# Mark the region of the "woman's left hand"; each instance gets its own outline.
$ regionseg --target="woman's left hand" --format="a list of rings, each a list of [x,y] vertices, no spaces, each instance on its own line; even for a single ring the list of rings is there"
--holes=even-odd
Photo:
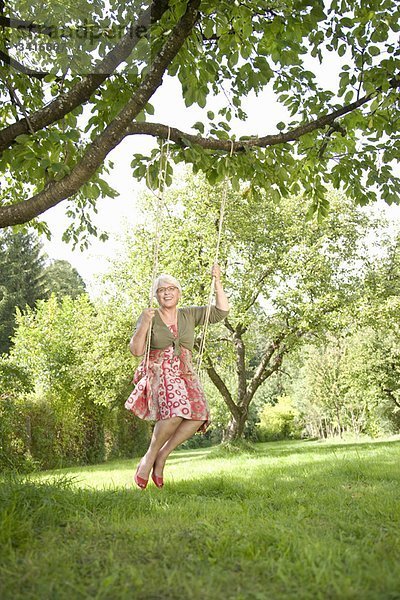
[[[214,277],[216,281],[219,281],[221,276],[221,272],[220,267],[217,263],[215,263],[212,268],[212,277]]]

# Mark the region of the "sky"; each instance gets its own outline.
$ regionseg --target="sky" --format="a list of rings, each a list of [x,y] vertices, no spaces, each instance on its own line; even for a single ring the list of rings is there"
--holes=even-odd
[[[146,189],[145,182],[139,182],[132,177],[130,165],[134,153],[148,154],[155,144],[155,139],[148,136],[133,136],[127,138],[108,155],[114,164],[113,170],[106,178],[110,185],[120,193],[115,199],[102,199],[97,203],[98,213],[93,220],[101,231],[107,231],[109,238],[105,243],[93,237],[89,249],[82,252],[78,249],[73,250],[72,245],[61,242],[62,234],[68,224],[68,220],[65,216],[65,201],[44,213],[43,218],[49,226],[52,233],[51,242],[43,239],[44,249],[50,259],[61,259],[69,261],[78,271],[87,284],[89,293],[96,294],[96,276],[107,269],[107,258],[114,256],[118,243],[118,237],[125,228],[136,223],[139,215],[137,200]],[[208,110],[217,110],[224,105],[224,96],[211,98],[205,109],[194,106],[187,108],[184,103],[179,82],[171,77],[165,77],[163,84],[150,101],[155,106],[155,114],[151,117],[151,121],[168,124],[184,131],[191,131],[191,127],[196,121],[204,119]],[[284,120],[287,113],[286,109],[277,103],[272,90],[267,89],[257,97],[253,93],[244,101],[243,108],[248,115],[246,122],[235,121],[234,126],[234,133],[242,135],[274,133],[278,131],[275,126],[278,122]]]
[[[104,243],[93,237],[89,249],[82,252],[78,249],[73,250],[72,245],[62,242],[61,237],[68,224],[65,214],[66,201],[44,213],[43,218],[48,224],[52,233],[51,241],[43,240],[45,251],[50,259],[63,259],[68,261],[76,268],[87,284],[88,292],[92,295],[96,295],[97,285],[96,278],[107,270],[109,258],[114,256],[119,246],[118,236],[127,228],[137,222],[139,215],[137,203],[139,197],[146,189],[145,183],[136,181],[131,174],[130,164],[134,153],[147,154],[155,145],[155,139],[148,136],[132,136],[127,138],[108,155],[114,164],[113,170],[106,178],[110,185],[120,193],[116,199],[101,199],[97,204],[98,212],[94,220],[100,231],[106,231],[110,238]],[[224,96],[210,98],[205,109],[194,106],[187,108],[184,103],[179,82],[173,78],[166,76],[163,83],[151,100],[156,112],[150,121],[172,125],[184,131],[191,131],[191,127],[198,119],[207,122],[206,114],[208,110],[216,111],[224,105],[226,101]],[[287,110],[278,104],[271,88],[267,87],[257,98],[253,92],[243,101],[243,108],[249,117],[244,122],[231,120],[232,131],[238,136],[255,134],[264,135],[277,132],[276,125],[279,121],[286,121]],[[316,71],[320,85],[331,90],[341,65],[330,60],[325,64],[320,65],[311,58],[308,67]],[[400,223],[400,214],[399,207],[393,207],[386,212],[392,220]]]

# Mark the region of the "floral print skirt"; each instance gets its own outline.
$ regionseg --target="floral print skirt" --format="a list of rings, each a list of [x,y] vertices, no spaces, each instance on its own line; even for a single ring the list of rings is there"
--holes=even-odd
[[[199,379],[193,367],[191,352],[182,346],[180,356],[174,355],[174,346],[161,350],[150,350],[147,370],[144,359],[136,370],[133,381],[135,387],[124,406],[141,419],[158,421],[177,416],[192,420],[205,421],[198,430],[204,434],[210,422],[210,413],[206,398]]]

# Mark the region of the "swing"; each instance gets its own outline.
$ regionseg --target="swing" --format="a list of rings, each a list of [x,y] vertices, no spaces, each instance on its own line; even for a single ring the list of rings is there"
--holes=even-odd
[[[168,136],[166,141],[162,145],[160,151],[160,168],[158,176],[158,194],[151,188],[147,170],[147,184],[152,193],[157,197],[156,222],[154,240],[153,265],[149,296],[149,307],[153,307],[154,302],[153,283],[157,275],[159,259],[159,250],[161,237],[160,228],[161,213],[165,195],[165,187],[168,161],[170,153],[170,128],[168,125]],[[211,309],[215,290],[215,276],[213,276],[211,281],[209,294],[204,323],[201,337],[199,347],[196,370],[198,376],[200,376],[207,335]],[[223,191],[220,208],[218,231],[214,260],[214,264],[218,264],[219,254],[223,228],[227,198],[228,181],[226,177]],[[152,327],[152,323],[150,323],[146,340],[146,346],[144,363],[148,372]],[[230,155],[232,158],[233,150],[233,143],[231,140],[231,150]],[[165,153],[165,160],[163,166],[163,159]]]
[[[158,269],[160,240],[161,240],[160,226],[162,207],[164,202],[166,178],[167,170],[167,166],[170,153],[170,128],[168,125],[168,136],[166,141],[162,144],[160,152],[160,167],[158,175],[158,194],[151,187],[149,179],[149,170],[147,169],[146,177],[148,187],[157,199],[156,220],[154,242],[152,275],[150,284],[149,299],[149,307],[152,308],[154,304],[153,284],[157,274]],[[145,358],[146,372],[148,371],[150,351],[150,347],[152,327],[152,323],[151,321],[146,340],[146,345]],[[163,157],[165,153],[165,161],[163,167]]]

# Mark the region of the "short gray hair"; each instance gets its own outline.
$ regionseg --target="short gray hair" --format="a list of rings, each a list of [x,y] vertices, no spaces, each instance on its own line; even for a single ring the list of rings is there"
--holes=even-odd
[[[156,296],[157,291],[160,286],[160,283],[163,282],[167,284],[171,284],[178,288],[179,292],[182,293],[182,288],[180,282],[174,277],[168,274],[164,273],[162,273],[154,280],[153,287],[153,296]]]

